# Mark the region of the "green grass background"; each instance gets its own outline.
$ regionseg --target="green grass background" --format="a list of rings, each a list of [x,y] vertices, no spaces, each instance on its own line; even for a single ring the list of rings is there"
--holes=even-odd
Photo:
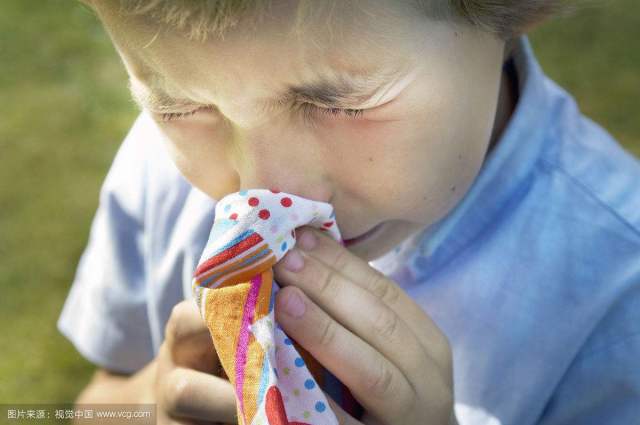
[[[100,24],[86,8],[70,0],[2,0],[0,6],[0,211],[0,403],[71,402],[87,382],[94,368],[57,331],[55,325],[87,238],[91,220],[97,205],[99,188],[114,154],[137,113],[127,94],[125,71]],[[575,96],[583,111],[610,131],[629,150],[640,156],[640,48],[640,4],[635,0],[603,1],[601,7],[583,9],[573,16],[554,20],[537,29],[530,37],[539,59],[547,73]]]

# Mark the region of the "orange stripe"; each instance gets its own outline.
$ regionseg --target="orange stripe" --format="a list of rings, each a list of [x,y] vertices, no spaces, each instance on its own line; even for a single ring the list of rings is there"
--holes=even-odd
[[[252,423],[258,408],[256,397],[258,393],[263,366],[263,360],[266,355],[260,344],[255,338],[254,334],[250,334],[245,371],[243,393],[244,406],[247,423]]]
[[[213,341],[216,352],[225,371],[231,382],[235,386],[235,353],[242,320],[243,310],[237,306],[243,306],[246,301],[250,287],[250,283],[241,283],[236,285],[211,291],[208,292],[206,301],[205,314],[205,320]]]
[[[255,322],[261,319],[269,313],[269,308],[271,296],[273,277],[273,272],[271,268],[269,268],[262,273],[262,284],[258,296],[258,300],[255,311]]]

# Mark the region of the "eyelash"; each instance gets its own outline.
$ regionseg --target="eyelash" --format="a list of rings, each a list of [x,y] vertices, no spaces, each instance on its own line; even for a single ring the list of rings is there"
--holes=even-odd
[[[210,109],[210,107],[203,106],[187,112],[180,112],[164,113],[160,113],[161,121],[166,122],[180,119],[193,115],[197,112],[203,109]]]
[[[294,110],[299,110],[302,114],[305,122],[311,122],[315,118],[315,114],[337,116],[344,116],[353,119],[357,119],[361,118],[364,112],[364,109],[354,109],[332,108],[322,108],[310,103],[303,103],[294,106]],[[169,113],[161,113],[160,115],[163,122],[167,122],[184,118],[190,116],[203,109],[210,109],[210,107],[204,106],[187,112]]]
[[[354,109],[332,108],[322,108],[310,103],[304,103],[296,106],[296,109],[302,113],[303,119],[306,123],[311,124],[315,123],[314,119],[316,115],[337,117],[340,116],[344,116],[351,119],[361,119],[365,109]]]

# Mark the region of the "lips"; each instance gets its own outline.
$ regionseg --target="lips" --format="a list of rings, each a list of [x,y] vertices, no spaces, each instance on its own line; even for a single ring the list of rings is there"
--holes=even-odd
[[[373,235],[381,227],[383,223],[379,223],[379,224],[375,226],[366,232],[354,238],[348,239],[344,239],[343,241],[345,246],[350,246],[363,241]]]

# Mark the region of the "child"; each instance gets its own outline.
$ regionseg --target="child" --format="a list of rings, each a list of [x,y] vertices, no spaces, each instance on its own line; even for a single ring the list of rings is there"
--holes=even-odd
[[[89,242],[57,326],[99,369],[77,402],[158,402],[158,420],[235,422],[233,389],[219,376],[209,335],[189,297],[191,278],[212,224],[215,200],[242,189],[273,188],[334,205],[346,249],[313,232],[303,232],[296,248],[276,268],[276,280],[286,286],[279,292],[276,309],[282,328],[349,387],[366,411],[364,418],[341,417],[342,423],[517,424],[631,424],[640,416],[640,166],[607,132],[581,114],[571,96],[547,78],[539,67],[525,32],[555,12],[560,2],[554,0],[497,2],[378,0],[351,2],[93,0],[91,5],[108,32],[130,76],[130,89],[143,111],[126,138],[105,181]]]

